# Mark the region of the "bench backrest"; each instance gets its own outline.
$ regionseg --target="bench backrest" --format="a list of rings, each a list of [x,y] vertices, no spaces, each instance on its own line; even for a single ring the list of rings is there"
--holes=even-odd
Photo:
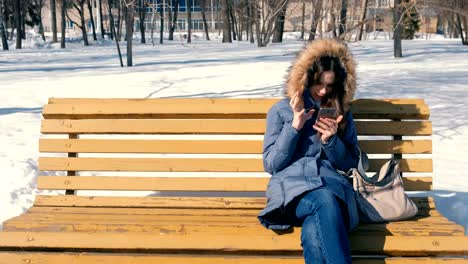
[[[38,190],[64,190],[69,195],[53,196],[39,196],[35,204],[51,206],[59,205],[88,206],[184,207],[199,203],[204,207],[263,208],[264,202],[263,193],[266,187],[269,175],[264,173],[261,156],[266,113],[279,99],[95,99],[51,98],[43,110],[43,118],[41,130],[39,168],[43,173],[38,178]],[[405,178],[405,188],[410,191],[426,191],[431,189],[433,168],[432,159],[431,125],[428,106],[421,99],[360,99],[353,102],[352,110],[356,123],[361,148],[370,155],[370,171],[374,171],[393,155],[398,158]],[[199,197],[201,192],[215,196],[208,199],[177,199],[181,196]],[[132,197],[136,194],[120,191],[147,191],[144,197]],[[92,196],[79,196],[89,190],[105,191]],[[243,196],[259,197],[249,202],[237,197]],[[119,195],[109,199],[109,195]],[[231,196],[229,200],[221,198]]]

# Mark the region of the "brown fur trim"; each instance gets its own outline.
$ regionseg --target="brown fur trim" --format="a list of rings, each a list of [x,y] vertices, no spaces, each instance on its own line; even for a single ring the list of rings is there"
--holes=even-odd
[[[345,43],[334,39],[318,39],[309,44],[301,51],[293,64],[289,69],[287,83],[285,93],[290,99],[298,90],[301,95],[304,90],[304,86],[306,82],[308,68],[317,60],[321,57],[327,55],[336,57],[339,59],[346,70],[347,74],[345,83],[344,112],[349,111],[349,104],[354,96],[356,88],[356,76],[355,71],[356,65],[349,50],[348,49]]]

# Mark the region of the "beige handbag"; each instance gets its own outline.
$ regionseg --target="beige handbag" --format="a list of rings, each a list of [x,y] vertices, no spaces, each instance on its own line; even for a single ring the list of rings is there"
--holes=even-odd
[[[362,222],[370,223],[394,221],[407,219],[416,215],[418,209],[414,202],[405,194],[401,172],[397,161],[392,159],[386,162],[374,176],[368,178],[366,171],[368,168],[368,159],[366,154],[361,151],[358,168],[353,169],[353,186],[355,191],[360,217]]]

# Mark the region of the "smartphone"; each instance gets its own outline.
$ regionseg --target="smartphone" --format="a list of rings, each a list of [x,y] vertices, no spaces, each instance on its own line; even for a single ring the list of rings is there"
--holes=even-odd
[[[327,118],[336,119],[337,117],[337,112],[336,108],[320,108],[318,114],[317,119],[318,121],[321,117],[323,118]]]

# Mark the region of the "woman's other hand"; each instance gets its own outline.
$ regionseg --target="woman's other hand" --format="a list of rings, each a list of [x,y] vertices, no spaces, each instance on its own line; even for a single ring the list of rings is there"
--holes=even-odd
[[[307,120],[310,119],[315,111],[316,110],[312,109],[308,112],[306,114],[306,110],[304,108],[303,104],[299,99],[299,92],[297,91],[291,99],[290,102],[294,116],[293,118],[292,125],[297,131],[301,130]]]
[[[313,127],[316,130],[320,133],[321,141],[324,144],[328,143],[329,139],[335,134],[336,134],[338,129],[338,125],[342,120],[344,115],[340,115],[335,121],[335,119],[327,118],[319,118],[321,119],[317,121]]]

